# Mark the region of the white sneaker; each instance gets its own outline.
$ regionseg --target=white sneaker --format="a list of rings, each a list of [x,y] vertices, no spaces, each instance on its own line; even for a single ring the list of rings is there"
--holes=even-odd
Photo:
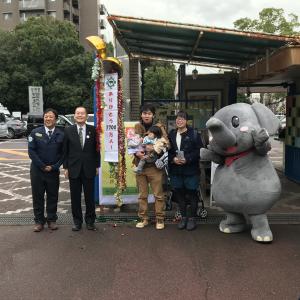
[[[136,224],[136,228],[143,228],[149,224],[148,221],[149,220],[144,219],[144,220],[139,222]]]
[[[161,230],[164,229],[165,225],[164,226],[164,221],[162,220],[160,220],[156,222],[156,228],[157,230]]]

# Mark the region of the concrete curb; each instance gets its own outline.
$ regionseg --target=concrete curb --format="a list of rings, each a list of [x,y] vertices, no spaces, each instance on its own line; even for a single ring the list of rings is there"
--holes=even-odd
[[[0,215],[0,225],[30,225],[34,224],[33,215],[31,214],[19,214],[17,215]],[[300,224],[300,213],[270,213],[268,214],[269,224]],[[112,215],[97,215],[97,223],[106,223],[110,224],[117,223],[134,223],[138,218],[136,214],[124,214]],[[209,214],[206,219],[197,218],[197,223],[202,224],[218,224],[226,216],[222,213],[217,214]],[[69,225],[73,224],[72,218],[72,214],[66,213],[68,214],[58,214],[58,218],[57,223],[61,225]],[[169,224],[174,223],[174,214],[167,211],[165,223]],[[155,219],[154,215],[150,215],[150,218],[153,222]]]

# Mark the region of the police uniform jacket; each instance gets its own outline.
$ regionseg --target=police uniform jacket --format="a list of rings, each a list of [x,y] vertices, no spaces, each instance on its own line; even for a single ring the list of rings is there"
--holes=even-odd
[[[63,143],[64,133],[60,129],[56,127],[50,139],[46,131],[44,126],[32,130],[28,138],[28,153],[33,165],[38,168],[42,170],[47,166],[51,166],[53,171],[59,172],[59,167],[63,164]]]

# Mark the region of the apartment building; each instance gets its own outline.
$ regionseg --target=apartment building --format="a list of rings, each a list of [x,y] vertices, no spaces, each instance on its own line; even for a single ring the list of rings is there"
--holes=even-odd
[[[101,35],[100,31],[105,29],[104,18],[104,7],[100,5],[100,0],[0,0],[0,29],[5,30],[10,30],[14,29],[16,25],[25,21],[30,17],[51,16],[59,20],[67,20],[74,23],[79,34],[80,41],[85,48],[89,49],[84,37],[91,35]]]

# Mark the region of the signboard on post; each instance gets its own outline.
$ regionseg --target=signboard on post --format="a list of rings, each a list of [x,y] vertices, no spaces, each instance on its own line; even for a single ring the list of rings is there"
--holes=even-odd
[[[42,114],[43,112],[43,90],[41,86],[30,86],[28,87],[29,91],[29,113],[34,114]]]
[[[118,162],[119,151],[118,146],[118,76],[117,72],[112,74],[106,74],[104,78],[105,86],[105,97],[104,122],[105,126],[104,130],[105,142],[104,141],[105,149],[105,162]]]

